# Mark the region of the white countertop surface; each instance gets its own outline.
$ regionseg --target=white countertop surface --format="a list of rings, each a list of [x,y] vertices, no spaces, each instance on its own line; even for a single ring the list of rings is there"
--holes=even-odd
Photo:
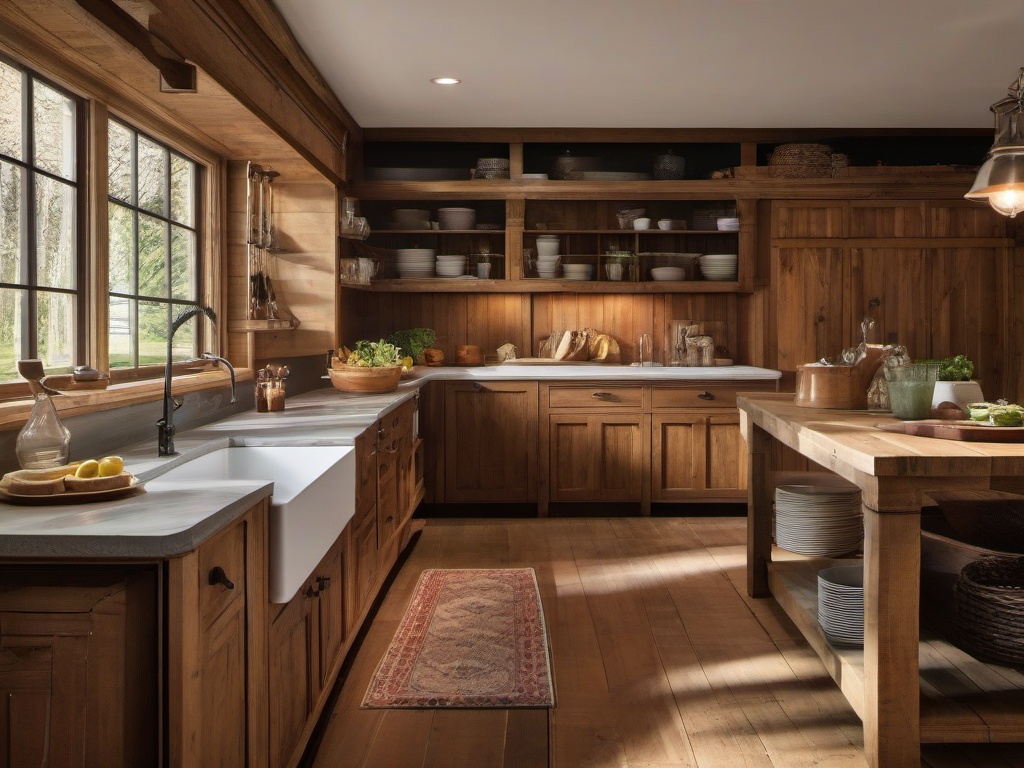
[[[504,380],[527,379],[549,381],[735,382],[780,379],[780,371],[744,366],[723,366],[711,368],[644,367],[605,365],[569,365],[555,366],[506,364],[501,366],[418,368],[392,393],[381,395],[344,394],[329,387],[287,399],[285,411],[270,413],[245,412],[175,436],[176,457],[157,457],[155,427],[153,439],[120,450],[128,469],[145,482],[146,492],[116,501],[76,505],[24,506],[0,503],[0,558],[160,559],[186,554],[271,492],[273,484],[241,481],[180,484],[161,480],[160,474],[201,454],[231,445],[277,445],[281,446],[352,445],[357,436],[432,380]]]

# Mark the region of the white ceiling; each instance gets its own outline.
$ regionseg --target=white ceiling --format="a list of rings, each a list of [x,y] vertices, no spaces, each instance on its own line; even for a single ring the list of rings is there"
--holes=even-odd
[[[1003,97],[1024,62],[1021,40],[1024,4],[1016,0],[274,0],[304,48],[355,119],[364,127],[990,127],[989,105]],[[441,74],[463,78],[459,86],[441,88],[428,80]]]

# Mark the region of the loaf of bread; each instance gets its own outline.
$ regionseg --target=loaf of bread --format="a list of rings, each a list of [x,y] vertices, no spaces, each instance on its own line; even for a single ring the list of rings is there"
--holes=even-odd
[[[64,478],[64,487],[66,492],[73,493],[104,491],[128,487],[132,480],[132,475],[126,471],[119,474],[106,477],[80,478],[70,475]]]
[[[66,478],[62,477],[47,479],[31,479],[12,477],[7,487],[10,493],[20,495],[50,495],[64,492],[65,488],[64,482]]]

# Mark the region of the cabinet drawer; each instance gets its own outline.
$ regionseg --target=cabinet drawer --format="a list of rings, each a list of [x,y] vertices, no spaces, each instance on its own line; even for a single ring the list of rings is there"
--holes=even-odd
[[[209,627],[233,601],[242,597],[245,590],[245,538],[247,526],[243,523],[233,525],[202,545],[199,551],[199,596],[202,627]],[[234,586],[226,586],[225,580]]]
[[[364,512],[376,503],[377,443],[376,426],[373,426],[356,438],[357,481],[356,486],[356,509],[357,515]]]
[[[737,385],[710,384],[705,386],[671,387],[654,387],[652,394],[652,405],[654,409],[683,408],[736,408],[737,393],[748,391],[763,390],[775,391],[774,382],[760,382],[756,381]]]
[[[597,385],[581,386],[574,385],[570,386],[548,386],[548,408],[619,408],[640,410],[643,406],[643,386],[638,385],[626,386],[615,385],[601,386]]]

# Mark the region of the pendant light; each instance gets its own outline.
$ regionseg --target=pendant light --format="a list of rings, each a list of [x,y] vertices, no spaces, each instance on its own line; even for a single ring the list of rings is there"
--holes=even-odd
[[[988,202],[995,211],[1012,218],[1024,210],[1024,102],[1024,67],[1022,67],[1018,79],[1009,86],[1009,96],[992,105],[991,109],[995,116],[995,141],[978,173],[971,190],[965,195],[965,199]]]

